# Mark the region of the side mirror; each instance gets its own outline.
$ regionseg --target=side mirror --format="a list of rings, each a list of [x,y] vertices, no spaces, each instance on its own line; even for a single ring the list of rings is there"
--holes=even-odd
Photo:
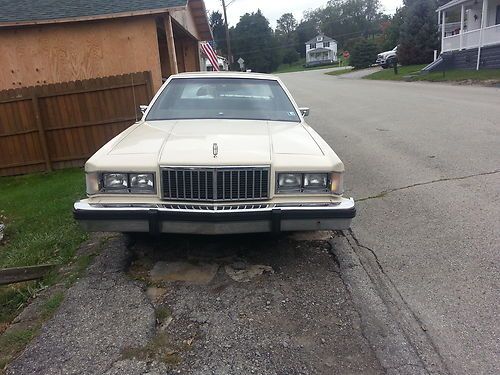
[[[299,109],[303,117],[309,116],[310,112],[310,108],[304,107],[300,108]]]
[[[139,107],[142,114],[146,114],[145,113],[148,107],[147,105],[140,105]]]

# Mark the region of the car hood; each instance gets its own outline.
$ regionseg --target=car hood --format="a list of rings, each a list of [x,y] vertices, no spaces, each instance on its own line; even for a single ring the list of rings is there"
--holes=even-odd
[[[246,165],[250,164],[261,165],[270,164],[275,154],[305,155],[323,155],[323,152],[304,126],[299,123],[243,120],[182,120],[180,121],[153,121],[141,124],[123,138],[110,150],[109,155],[154,154],[160,165]]]

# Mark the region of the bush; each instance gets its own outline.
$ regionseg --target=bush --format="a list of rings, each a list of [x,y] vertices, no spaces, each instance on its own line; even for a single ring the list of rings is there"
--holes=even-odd
[[[368,67],[375,63],[377,56],[377,48],[375,44],[371,41],[365,40],[367,39],[363,39],[355,44],[350,54],[350,60],[349,58],[350,65],[357,69],[367,68]]]

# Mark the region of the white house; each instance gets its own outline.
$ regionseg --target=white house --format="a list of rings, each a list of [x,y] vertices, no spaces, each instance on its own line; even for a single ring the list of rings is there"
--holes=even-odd
[[[452,63],[448,63],[448,67],[459,68],[500,68],[500,0],[452,0],[437,9],[441,35],[441,50],[442,56],[453,56]],[[454,22],[447,21],[452,19]]]
[[[310,40],[305,43],[306,53],[306,66],[320,65],[333,63],[337,61],[337,42],[333,39],[326,36],[321,33],[314,38]]]

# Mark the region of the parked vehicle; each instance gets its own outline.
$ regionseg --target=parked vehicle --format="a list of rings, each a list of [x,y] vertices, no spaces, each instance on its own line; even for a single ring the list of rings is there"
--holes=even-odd
[[[377,55],[376,65],[377,64],[379,65],[384,69],[391,67],[392,67],[397,60],[397,51],[398,47],[397,46],[392,49],[393,50],[383,52]]]
[[[74,217],[89,231],[220,234],[231,233],[335,229],[348,229],[355,214],[355,200],[343,197],[343,181],[344,165],[331,148],[303,119],[309,114],[309,108],[299,108],[278,77],[263,74],[226,72],[210,73],[175,74],[168,79],[147,107],[142,107],[144,113],[142,119],[106,144],[86,162],[85,169],[88,198],[74,203]]]

